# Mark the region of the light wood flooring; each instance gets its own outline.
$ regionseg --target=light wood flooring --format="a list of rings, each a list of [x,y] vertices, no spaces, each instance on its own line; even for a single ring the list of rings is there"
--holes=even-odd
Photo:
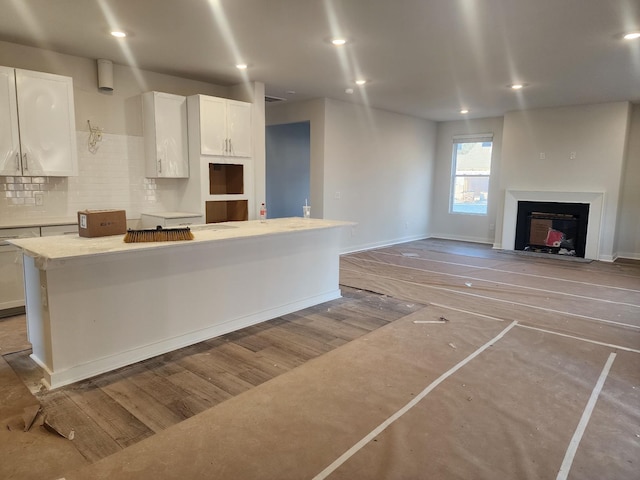
[[[40,401],[49,421],[64,434],[74,431],[74,445],[90,463],[115,453],[265,382],[385,325],[429,306],[438,305],[496,319],[512,320],[515,314],[522,323],[567,335],[579,335],[589,340],[639,349],[640,262],[584,263],[557,258],[521,256],[494,251],[487,245],[429,239],[341,257],[342,298],[135,364],[94,378],[52,391],[38,390],[40,372],[29,357],[29,349],[5,354],[4,358]]]
[[[386,296],[346,287],[342,289],[343,298],[313,307],[163,355],[84,381],[51,391],[39,390],[40,370],[29,357],[30,349],[3,356],[41,402],[48,421],[65,436],[74,431],[73,443],[89,462],[94,462],[116,452],[294,368],[333,349],[421,308],[421,304],[399,301]]]

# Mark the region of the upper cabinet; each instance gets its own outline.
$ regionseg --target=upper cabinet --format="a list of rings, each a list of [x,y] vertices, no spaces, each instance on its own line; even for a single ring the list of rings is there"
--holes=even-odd
[[[230,157],[252,157],[251,120],[251,104],[244,102],[202,95],[196,95],[188,98],[190,120],[195,123],[189,127],[199,132],[200,154],[205,155],[210,155]]]
[[[0,175],[19,176],[76,176],[78,171],[73,90],[72,78],[68,77],[5,67],[0,67]]]
[[[147,92],[142,95],[143,103],[143,129],[146,164],[146,176],[152,178],[189,178],[187,123],[187,104],[186,97],[172,94],[156,92]]]

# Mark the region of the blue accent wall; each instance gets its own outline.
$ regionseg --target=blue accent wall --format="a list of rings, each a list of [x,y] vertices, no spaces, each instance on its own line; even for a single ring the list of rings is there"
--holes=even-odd
[[[310,195],[310,121],[288,124],[266,126],[266,199],[268,218],[302,217],[302,207]],[[313,217],[313,207],[311,211]]]

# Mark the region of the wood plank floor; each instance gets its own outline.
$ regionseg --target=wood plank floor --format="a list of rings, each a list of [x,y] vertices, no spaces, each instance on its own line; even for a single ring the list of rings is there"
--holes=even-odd
[[[342,298],[185,348],[53,391],[44,391],[39,388],[41,373],[9,328],[6,334],[18,348],[2,356],[40,401],[49,422],[65,435],[74,430],[73,443],[86,460],[91,463],[120,451],[227,400],[385,325],[429,306],[446,306],[453,314],[464,311],[499,320],[513,320],[515,315],[522,324],[636,349],[640,348],[640,262],[588,263],[548,257],[526,257],[494,251],[486,245],[430,239],[344,256],[341,260]],[[21,321],[13,317],[14,326]]]
[[[422,308],[418,302],[409,303],[378,294],[346,287],[342,289],[343,298],[313,307],[163,355],[84,381],[52,391],[39,389],[40,370],[29,357],[30,349],[8,354],[3,357],[30,388],[41,403],[48,422],[65,435],[74,432],[73,443],[90,463],[119,451],[222,402],[382,326]]]

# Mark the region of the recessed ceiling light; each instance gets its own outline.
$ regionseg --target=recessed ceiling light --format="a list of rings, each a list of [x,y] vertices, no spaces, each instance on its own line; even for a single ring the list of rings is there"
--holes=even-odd
[[[111,35],[118,38],[123,38],[127,36],[125,32],[119,31],[110,31]]]
[[[523,84],[512,84],[508,87],[514,90],[519,90],[523,88],[524,88],[525,85]]]
[[[347,40],[343,38],[335,38],[331,40],[331,43],[335,46],[342,46],[346,44],[347,42]]]
[[[640,38],[640,32],[631,32],[626,34],[622,37],[626,40],[631,40]]]
[[[361,86],[366,84],[368,82],[364,79],[359,79],[355,80],[356,85],[357,85]]]
[[[248,67],[248,65],[246,64],[236,64],[236,68],[240,70],[246,70]]]
[[[460,109],[460,114],[468,114],[469,112],[469,110],[467,109],[462,109],[461,111]]]

